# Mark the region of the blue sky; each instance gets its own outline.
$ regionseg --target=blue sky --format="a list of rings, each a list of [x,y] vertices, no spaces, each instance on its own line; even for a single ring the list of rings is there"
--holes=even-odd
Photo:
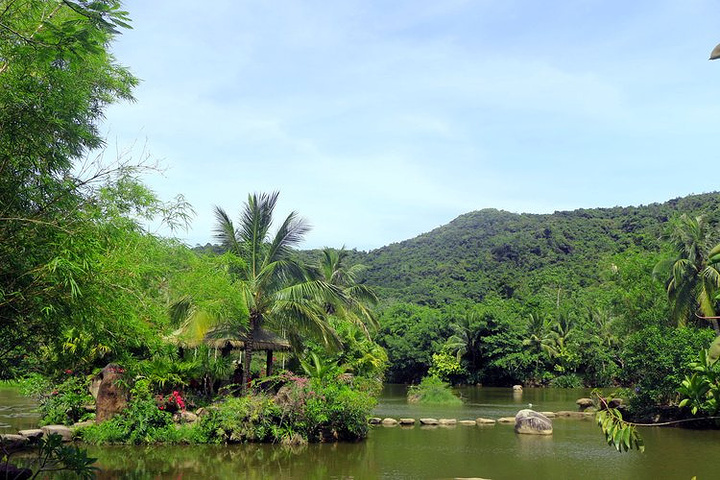
[[[533,213],[662,202],[675,197],[718,190],[720,98],[720,62],[708,62],[709,53],[720,40],[718,1],[492,1],[246,1],[126,0],[134,28],[124,33],[112,48],[118,60],[143,81],[135,92],[137,102],[110,106],[104,128],[112,151],[130,149],[138,158],[144,148],[167,168],[164,176],[148,176],[145,181],[165,200],[181,192],[198,212],[190,231],[179,236],[191,245],[212,241],[213,205],[219,205],[236,218],[249,192],[280,190],[278,216],[297,210],[313,227],[302,247],[343,246],[367,250],[411,238],[451,221],[460,214],[484,208]]]

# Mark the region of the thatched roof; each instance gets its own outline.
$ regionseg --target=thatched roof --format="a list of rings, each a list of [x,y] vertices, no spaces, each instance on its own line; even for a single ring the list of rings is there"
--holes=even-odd
[[[195,347],[200,343],[204,343],[213,348],[223,349],[229,346],[235,349],[244,349],[247,338],[246,333],[238,332],[231,335],[224,335],[219,331],[209,331],[201,341],[189,335],[182,328],[165,338],[169,341],[183,347]],[[258,350],[287,351],[291,348],[288,340],[270,331],[260,328],[254,331],[254,348]]]
[[[254,331],[253,339],[254,349],[259,350],[284,351],[290,350],[290,344],[288,340],[274,333],[264,329],[260,328]],[[241,349],[245,348],[245,342],[247,338],[246,334],[239,333],[231,338],[206,338],[205,343],[214,348],[223,348],[229,345],[237,349]]]

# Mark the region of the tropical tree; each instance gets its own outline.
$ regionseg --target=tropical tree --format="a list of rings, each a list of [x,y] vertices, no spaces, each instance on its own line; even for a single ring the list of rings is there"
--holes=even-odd
[[[317,266],[316,275],[320,280],[341,290],[343,297],[331,298],[325,305],[326,312],[339,318],[349,321],[362,329],[369,338],[370,328],[376,329],[379,325],[371,309],[378,301],[377,295],[371,287],[359,281],[359,276],[366,267],[361,264],[347,265],[348,252],[344,247],[340,249],[324,248]]]
[[[653,272],[654,277],[665,279],[667,296],[671,304],[671,312],[678,325],[684,325],[694,317],[710,320],[716,332],[720,335],[716,314],[717,295],[720,290],[720,246],[717,229],[712,229],[703,216],[693,218],[684,214],[674,221],[666,236],[674,250],[676,257],[659,261]]]
[[[57,337],[74,300],[78,298],[82,279],[88,278],[87,250],[96,239],[87,236],[87,195],[93,176],[80,178],[78,163],[87,152],[103,144],[97,128],[106,106],[122,99],[131,99],[131,91],[137,81],[127,69],[117,64],[109,51],[109,43],[129,21],[116,0],[103,0],[91,2],[46,0],[2,1],[0,14],[0,377],[10,373],[9,367],[43,340]]]
[[[552,324],[549,332],[543,339],[541,343],[541,347],[543,351],[547,352],[550,357],[557,362],[555,368],[561,372],[565,373],[573,367],[577,361],[577,352],[574,350],[572,342],[575,336],[576,328],[574,319],[566,313],[560,312],[558,317]]]
[[[529,346],[535,357],[535,374],[539,373],[543,358],[543,353],[546,351],[545,346],[551,334],[552,321],[549,317],[539,313],[535,314],[531,313],[528,318],[527,325],[527,333],[522,342],[523,346]]]
[[[445,347],[450,351],[455,353],[458,363],[463,357],[467,357],[471,371],[475,371],[478,367],[480,358],[483,330],[486,326],[483,322],[480,314],[474,310],[470,310],[448,325],[453,334],[446,340]]]
[[[273,236],[270,231],[279,192],[250,194],[241,212],[239,226],[235,226],[226,212],[220,207],[215,207],[216,221],[216,237],[228,251],[239,259],[233,270],[237,280],[237,288],[249,311],[249,325],[244,334],[243,389],[247,388],[248,377],[255,345],[255,337],[264,326],[279,333],[292,331],[294,339],[298,339],[298,332],[311,333],[318,337],[327,345],[339,346],[339,339],[327,320],[326,306],[340,304],[346,299],[341,289],[320,279],[311,278],[307,271],[291,257],[291,248],[297,246],[310,227],[294,211],[288,215]]]

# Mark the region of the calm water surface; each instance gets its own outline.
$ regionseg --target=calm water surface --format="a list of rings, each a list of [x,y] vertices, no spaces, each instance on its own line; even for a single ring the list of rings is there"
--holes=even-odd
[[[621,454],[605,444],[599,429],[592,420],[554,419],[554,434],[549,437],[522,436],[514,434],[512,425],[435,427],[373,427],[366,442],[311,445],[294,449],[271,445],[147,447],[89,447],[90,454],[99,457],[98,466],[104,469],[98,478],[113,479],[213,479],[441,479],[461,477],[478,477],[496,479],[690,479],[694,474],[699,480],[720,478],[720,431],[698,431],[664,428],[641,429],[646,445],[646,454],[632,452]],[[377,416],[473,419],[480,417],[512,416],[530,402],[537,411],[573,410],[575,399],[589,394],[588,390],[527,389],[519,396],[508,389],[467,387],[459,390],[466,401],[462,406],[445,408],[409,405],[405,402],[405,386],[388,385],[375,412]],[[29,403],[14,392],[0,389],[0,416],[0,423],[12,426],[0,429],[7,431],[35,420],[28,416]]]

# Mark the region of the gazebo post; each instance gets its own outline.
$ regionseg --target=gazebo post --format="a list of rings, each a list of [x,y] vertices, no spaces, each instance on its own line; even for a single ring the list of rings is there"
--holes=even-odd
[[[272,375],[273,359],[273,352],[271,349],[267,349],[269,350],[266,350],[267,357],[266,358],[266,376],[268,377]]]

